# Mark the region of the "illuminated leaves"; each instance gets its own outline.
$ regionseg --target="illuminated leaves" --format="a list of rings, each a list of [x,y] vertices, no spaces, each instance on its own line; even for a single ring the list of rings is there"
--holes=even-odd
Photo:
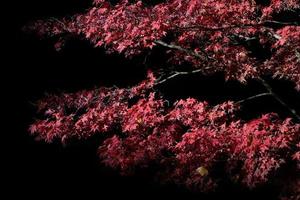
[[[64,143],[68,142],[71,138],[84,139],[100,133],[105,139],[99,148],[99,156],[102,162],[108,166],[118,170],[123,174],[132,174],[137,170],[150,168],[154,165],[161,166],[155,175],[163,181],[171,182],[201,191],[210,191],[217,187],[222,181],[222,177],[227,177],[236,183],[243,184],[250,188],[265,184],[273,180],[273,175],[278,173],[287,162],[295,161],[296,167],[300,166],[299,159],[300,124],[295,124],[289,119],[281,121],[276,114],[267,114],[255,119],[246,122],[235,119],[239,107],[233,102],[226,102],[213,106],[192,98],[176,101],[173,106],[167,106],[164,99],[151,91],[154,79],[153,74],[149,72],[148,79],[131,89],[113,88],[101,88],[89,91],[83,91],[71,94],[63,94],[59,96],[50,96],[39,102],[38,106],[43,118],[33,123],[28,130],[38,138],[50,142],[60,139]],[[128,104],[132,98],[138,99],[133,103]],[[216,172],[220,170],[225,173],[221,176]]]
[[[97,47],[104,47],[108,53],[117,52],[131,57],[153,49],[156,40],[164,40],[165,36],[172,35],[170,43],[177,44],[183,47],[199,53],[203,59],[193,57],[185,52],[173,50],[168,52],[169,58],[165,61],[171,64],[180,65],[187,62],[191,64],[196,68],[204,68],[203,73],[207,74],[224,71],[226,79],[235,79],[245,83],[248,79],[256,78],[260,75],[271,74],[278,78],[285,78],[295,82],[298,89],[300,88],[299,62],[295,58],[295,47],[299,53],[299,26],[289,26],[283,22],[283,28],[277,31],[273,26],[263,26],[263,24],[272,24],[273,15],[286,10],[296,13],[300,6],[299,0],[272,0],[269,6],[262,7],[257,5],[253,0],[234,1],[223,0],[219,1],[211,0],[202,1],[198,0],[187,1],[183,0],[173,0],[160,3],[154,6],[147,6],[141,1],[121,1],[115,5],[110,4],[109,1],[97,0],[92,8],[85,13],[76,15],[71,18],[58,20],[38,21],[27,28],[35,29],[38,34],[48,36],[57,36],[61,38],[56,45],[59,50],[66,33],[83,36],[93,43]],[[272,56],[265,61],[257,60],[247,48],[250,41],[260,41],[263,45],[272,46]],[[281,25],[275,19],[274,25]],[[207,68],[208,62],[211,67]]]
[[[149,71],[148,78],[132,88],[102,88],[69,94],[51,95],[38,102],[38,110],[43,116],[31,125],[29,131],[40,139],[50,142],[60,139],[64,144],[72,138],[84,139],[100,133],[106,138],[99,148],[99,155],[103,163],[118,170],[123,174],[129,174],[140,168],[148,168],[154,165],[161,167],[156,174],[161,180],[173,182],[195,190],[209,191],[215,188],[222,181],[217,172],[222,164],[223,177],[229,177],[233,182],[242,184],[252,188],[271,182],[287,163],[295,164],[299,173],[300,167],[299,155],[300,129],[299,124],[293,124],[290,119],[282,121],[274,114],[268,114],[246,122],[238,119],[237,113],[239,106],[233,102],[228,101],[214,106],[193,98],[179,100],[172,105],[166,106],[165,100],[152,90],[155,83],[155,76]],[[298,12],[300,7],[300,2],[296,0],[271,0],[269,5],[258,5],[252,0],[171,0],[151,6],[145,4],[141,1],[119,1],[114,5],[105,0],[94,0],[93,7],[83,13],[68,18],[37,21],[26,28],[36,31],[39,36],[54,36],[59,39],[55,46],[58,50],[62,47],[68,34],[79,36],[88,40],[97,47],[105,48],[108,53],[116,52],[129,57],[142,55],[151,51],[158,45],[157,40],[168,41],[162,50],[166,50],[166,59],[158,66],[150,66],[162,72],[166,66],[177,66],[189,64],[194,68],[199,68],[204,75],[220,72],[224,73],[226,80],[231,79],[246,83],[248,79],[254,79],[264,75],[271,75],[275,78],[283,78],[294,82],[297,89],[300,90],[300,24],[276,21],[275,15],[285,12]],[[299,200],[299,176],[286,183],[288,199]],[[256,55],[250,48],[252,43],[258,43],[259,48],[269,48],[271,54],[262,58]],[[173,45],[180,48],[165,49]]]

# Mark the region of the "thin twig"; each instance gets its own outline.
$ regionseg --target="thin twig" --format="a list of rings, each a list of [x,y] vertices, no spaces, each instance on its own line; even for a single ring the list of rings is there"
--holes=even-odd
[[[300,23],[296,21],[290,22],[286,22],[271,20],[266,20],[261,23],[265,25],[267,24],[271,24],[284,25],[296,26],[300,25]]]
[[[155,43],[165,47],[172,49],[175,49],[186,53],[197,58],[203,59],[207,58],[206,57],[199,54],[192,50],[186,49],[180,46],[166,43],[160,40],[157,40],[153,42]]]
[[[218,31],[227,29],[240,28],[245,28],[259,26],[281,25],[285,25],[298,26],[299,24],[299,22],[284,22],[272,20],[267,20],[259,23],[241,24],[236,24],[224,26],[219,26],[211,27],[203,25],[199,25],[182,27],[176,27],[179,29],[184,29],[182,30],[189,29],[202,29],[210,31]]]
[[[180,75],[185,75],[194,74],[202,71],[202,69],[198,69],[196,70],[191,71],[187,72],[183,72],[185,71],[181,72],[175,71],[174,74],[171,75],[161,80],[160,80],[154,84],[156,86],[162,84],[167,81],[176,77]]]
[[[52,17],[49,19],[61,25],[64,31],[71,32],[72,32],[66,25],[65,23],[58,19],[56,18]]]
[[[300,115],[297,114],[296,110],[292,108],[285,102],[274,92],[272,88],[264,79],[259,77],[258,79],[271,95],[283,106],[298,120],[300,121]]]
[[[179,27],[179,26],[176,28],[184,30],[191,29],[201,29],[209,31],[218,31],[227,29],[240,28],[244,28],[256,26],[260,26],[257,24],[243,24],[241,25],[233,25],[223,26],[219,26],[211,27],[203,25],[197,25],[191,26]]]
[[[262,93],[252,96],[249,97],[236,102],[236,104],[241,104],[254,99],[261,97],[268,96],[272,96],[272,94],[268,92],[264,93]]]

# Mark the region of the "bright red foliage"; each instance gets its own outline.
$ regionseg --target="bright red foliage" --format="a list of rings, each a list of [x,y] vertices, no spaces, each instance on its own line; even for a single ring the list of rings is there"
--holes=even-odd
[[[154,46],[162,45],[161,41],[169,41],[167,44],[178,45],[185,50],[169,47],[174,50],[169,52],[169,63],[177,65],[186,62],[190,63],[205,74],[224,71],[227,79],[236,79],[243,82],[250,78],[255,78],[261,75],[271,74],[275,77],[285,78],[295,82],[298,90],[300,86],[299,38],[300,38],[299,22],[284,22],[276,21],[276,14],[286,11],[299,12],[300,4],[298,0],[272,0],[269,6],[261,6],[253,0],[207,0],[203,1],[197,0],[171,0],[152,6],[147,6],[141,1],[134,1],[122,0],[114,6],[107,1],[95,1],[93,7],[85,13],[59,20],[39,21],[34,23],[31,28],[37,28],[37,32],[42,35],[60,35],[67,33],[83,36],[97,46],[104,46],[108,52],[118,52],[130,56],[136,55],[142,52],[151,50]],[[257,41],[266,47],[271,46],[272,56],[264,61],[255,58],[248,45]],[[279,29],[275,29],[273,25],[280,25]],[[62,44],[60,39],[58,47]]]
[[[293,160],[299,161],[300,124],[295,124],[289,119],[281,121],[276,114],[268,114],[254,120],[247,122],[236,120],[235,117],[239,109],[239,105],[233,102],[227,102],[212,107],[206,102],[201,102],[191,98],[175,102],[173,106],[167,104],[165,100],[151,91],[153,77],[150,73],[150,82],[143,82],[139,85],[130,89],[104,88],[59,96],[50,96],[38,103],[39,112],[44,113],[45,119],[36,121],[30,128],[31,133],[48,142],[59,139],[64,143],[73,138],[86,138],[96,134],[104,134],[108,137],[101,145],[99,149],[99,156],[106,165],[119,170],[124,174],[131,174],[137,169],[143,169],[148,168],[156,164],[160,166],[157,176],[163,181],[183,184],[192,189],[206,191],[214,189],[223,179],[217,175],[221,165],[226,176],[235,182],[239,182],[251,188],[271,182],[282,167]],[[130,100],[136,97],[136,103],[130,105]]]
[[[100,133],[106,138],[99,148],[99,155],[103,163],[118,170],[123,174],[129,174],[158,165],[160,169],[155,174],[160,180],[184,185],[193,190],[210,191],[223,184],[225,179],[252,188],[275,182],[282,186],[282,199],[300,200],[300,124],[295,123],[290,119],[282,120],[273,112],[249,121],[238,120],[238,113],[241,103],[228,101],[214,106],[193,98],[179,100],[172,105],[161,96],[154,92],[153,87],[161,82],[149,71],[147,80],[132,88],[106,88],[48,97],[38,102],[38,110],[44,117],[33,123],[29,131],[40,139],[51,142],[57,139],[64,143],[72,139],[84,139]],[[97,47],[104,47],[108,53],[117,52],[129,57],[141,55],[146,52],[151,52],[153,48],[167,48],[166,55],[168,60],[153,68],[174,69],[187,64],[205,75],[218,72],[224,72],[226,79],[236,79],[243,83],[250,79],[261,80],[261,76],[268,75],[293,81],[296,89],[300,90],[300,29],[298,21],[276,21],[285,12],[296,13],[300,11],[300,2],[296,0],[271,0],[267,6],[258,0],[169,0],[153,5],[134,0],[122,0],[114,5],[105,0],[94,0],[93,6],[85,13],[58,20],[37,21],[28,27],[42,36],[53,36],[58,37],[57,49],[62,47],[67,34],[76,35],[88,40]],[[287,167],[293,176],[283,180],[281,174]],[[257,49],[265,49],[268,53],[257,55]],[[275,96],[270,89],[266,86],[270,93]]]

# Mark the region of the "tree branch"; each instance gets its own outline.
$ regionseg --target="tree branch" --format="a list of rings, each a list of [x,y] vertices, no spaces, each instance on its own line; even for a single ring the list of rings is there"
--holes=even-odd
[[[65,23],[58,19],[54,17],[51,17],[49,20],[57,23],[61,26],[64,31],[69,32],[71,33],[72,31],[67,27]]]
[[[272,96],[272,94],[268,92],[264,93],[261,93],[253,96],[247,97],[249,98],[243,99],[241,100],[236,102],[236,104],[242,104],[248,101],[261,97],[268,96]]]
[[[299,121],[300,121],[300,115],[297,114],[296,110],[292,108],[278,96],[279,95],[275,93],[272,88],[263,78],[259,77],[258,79],[270,94],[283,106]]]
[[[269,92],[255,95],[239,101],[236,103],[240,104],[253,99],[264,96],[268,96],[269,95],[276,99],[279,103],[287,109],[296,119],[300,121],[300,115],[298,115],[296,111],[292,108],[285,102],[275,93],[274,92],[270,85],[263,79],[259,77],[258,79],[267,90]],[[155,43],[168,48],[178,50],[186,53],[197,58],[201,58],[201,59],[205,58],[205,57],[191,50],[183,48],[183,47],[166,43],[160,40],[157,40],[153,42]],[[156,86],[164,83],[169,80],[174,78],[180,75],[186,75],[200,72],[204,69],[198,69],[193,71],[187,72],[175,72],[171,75],[155,83],[154,86]],[[268,23],[272,23],[285,24],[285,25],[290,23],[272,21],[268,21]]]
[[[180,75],[185,75],[194,74],[202,71],[202,69],[198,69],[196,70],[195,70],[187,72],[181,72],[175,71],[174,74],[171,75],[161,80],[157,80],[159,81],[155,83],[154,86],[156,86],[164,83],[169,80],[174,78]]]
[[[238,24],[240,25],[235,25],[221,26],[217,27],[219,26],[211,27],[203,25],[188,26],[184,27],[178,27],[176,28],[184,30],[191,29],[201,29],[209,31],[218,31],[227,29],[238,28],[245,28],[249,27],[258,26],[258,24]]]
[[[280,25],[285,25],[296,26],[300,25],[300,23],[296,21],[289,22],[285,22],[273,20],[266,20],[261,23],[264,24],[266,26],[268,25],[266,24],[271,24],[275,25],[273,24]]]
[[[300,23],[298,22],[284,22],[272,20],[265,20],[265,21],[258,23],[240,24],[236,24],[224,26],[219,26],[212,27],[201,25],[190,26],[184,27],[177,27],[177,28],[185,30],[186,29],[201,29],[211,31],[218,31],[227,29],[240,28],[244,28],[260,26],[264,26],[279,25],[285,25],[296,26],[300,25]]]
[[[262,93],[255,95],[249,97],[236,102],[236,104],[242,104],[248,101],[261,97],[267,96],[271,96],[274,98],[283,106],[299,121],[300,121],[300,117],[295,110],[295,109],[292,108],[285,102],[275,93],[270,85],[263,79],[259,77],[258,79],[267,90],[269,92]],[[160,85],[162,84],[169,80],[181,75],[186,75],[198,73],[202,71],[202,69],[198,69],[196,70],[195,70],[187,72],[181,72],[175,71],[174,74],[171,75],[161,80],[159,80],[153,85],[156,86]]]
[[[206,59],[206,57],[199,54],[192,50],[186,49],[180,46],[176,45],[169,44],[164,42],[160,40],[157,40],[153,42],[155,43],[165,47],[172,49],[175,49],[186,53],[192,56],[202,59]]]

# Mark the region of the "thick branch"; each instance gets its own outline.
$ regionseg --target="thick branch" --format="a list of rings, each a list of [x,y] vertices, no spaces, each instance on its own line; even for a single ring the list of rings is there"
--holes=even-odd
[[[300,115],[298,115],[296,111],[292,108],[278,96],[279,95],[275,93],[270,85],[262,78],[258,78],[258,79],[271,95],[283,106],[299,121],[300,121]]]

